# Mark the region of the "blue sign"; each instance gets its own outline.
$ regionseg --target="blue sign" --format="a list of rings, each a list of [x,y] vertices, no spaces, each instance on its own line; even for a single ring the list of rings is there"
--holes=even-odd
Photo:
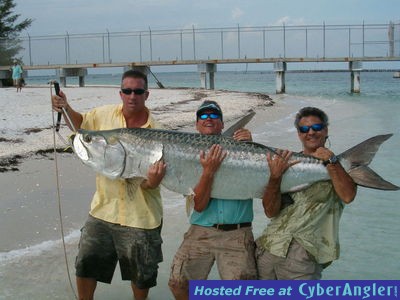
[[[303,280],[284,280],[280,281],[256,280],[191,280],[189,288],[189,300],[217,299],[260,300],[290,299],[303,300],[314,299],[343,299],[362,300],[366,299],[373,300],[378,299],[387,300],[398,299],[400,288],[400,280],[311,280],[307,281]]]

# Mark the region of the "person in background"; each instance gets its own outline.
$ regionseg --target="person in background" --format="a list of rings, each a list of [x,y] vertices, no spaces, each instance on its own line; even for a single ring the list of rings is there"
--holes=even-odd
[[[93,198],[88,218],[82,230],[76,262],[76,280],[78,289],[79,299],[93,299],[97,282],[111,283],[116,265],[119,261],[122,279],[130,281],[135,300],[142,300],[147,298],[150,288],[155,286],[158,273],[158,264],[163,260],[161,247],[162,241],[161,232],[163,213],[159,185],[165,174],[166,166],[163,161],[159,161],[149,168],[146,180],[138,179],[118,179],[112,180],[98,174],[96,180],[96,191]],[[53,110],[60,112],[64,109],[76,129],[82,128],[89,130],[107,130],[117,128],[155,128],[159,127],[145,103],[149,96],[147,76],[140,72],[129,69],[122,76],[120,93],[121,104],[102,106],[83,114],[72,109],[64,93],[60,91],[60,96],[52,96]],[[69,128],[73,128],[65,117]]]
[[[257,279],[257,274],[254,254],[255,248],[252,230],[253,210],[253,199],[231,200],[212,198],[211,193],[214,177],[227,154],[220,145],[212,145],[207,154],[202,151],[200,153],[200,160],[203,170],[198,183],[194,188],[194,210],[190,217],[190,229],[184,234],[184,239],[173,260],[169,282],[170,289],[177,300],[189,298],[189,280],[198,280],[207,279],[212,267],[216,262],[220,278],[226,280],[238,280]],[[224,127],[222,110],[215,101],[204,101],[196,112],[196,128],[200,134],[215,135],[220,135]],[[245,141],[252,141],[251,133],[245,129],[240,129],[234,133],[234,140]]]
[[[304,190],[285,194],[281,193],[280,187],[285,171],[297,162],[290,159],[292,153],[288,151],[278,151],[277,155],[267,155],[267,160],[270,170],[270,176],[263,197],[263,205],[266,216],[271,219],[264,232],[256,241],[257,248],[256,255],[259,279],[274,280],[289,280],[296,279],[307,280],[320,279],[323,271],[332,261],[338,259],[340,251],[339,244],[339,222],[345,204],[352,202],[356,195],[356,185],[353,180],[345,171],[332,151],[324,146],[328,137],[328,116],[320,109],[313,107],[304,107],[297,113],[294,124],[303,147],[302,153],[321,159],[325,164],[331,180],[316,183]]]
[[[17,60],[14,60],[14,63],[12,67],[11,66],[12,72],[12,77],[14,86],[17,88],[17,92],[21,92],[22,90],[22,76],[23,72],[22,68],[20,64],[18,64]]]

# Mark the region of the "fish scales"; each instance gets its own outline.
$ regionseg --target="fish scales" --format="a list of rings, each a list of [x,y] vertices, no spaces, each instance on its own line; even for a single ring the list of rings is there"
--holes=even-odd
[[[250,142],[239,142],[227,137],[219,135],[209,135],[154,129],[133,128],[135,129],[119,129],[104,131],[90,131],[80,130],[74,139],[73,146],[75,152],[82,161],[98,172],[111,178],[119,178],[146,177],[149,166],[162,158],[168,164],[165,176],[161,183],[168,189],[183,194],[189,194],[198,182],[202,172],[202,167],[199,160],[201,150],[206,152],[214,144],[220,144],[227,153],[226,157],[215,175],[211,194],[213,198],[236,199],[261,198],[269,176],[269,169],[266,157],[268,152],[275,153],[276,149],[261,144]],[[329,180],[328,172],[321,160],[295,152],[290,159],[300,161],[286,171],[283,177],[281,187],[282,192],[296,191],[304,188],[318,181]],[[359,169],[359,159],[365,151],[369,157],[364,159],[369,163],[381,143],[392,135],[382,135],[370,139],[352,148],[338,157],[345,170],[351,173],[352,169]],[[370,187],[372,180],[364,185],[362,180],[365,170],[355,172],[357,183],[369,187],[384,189],[399,189],[394,185],[385,181]],[[352,164],[352,156],[357,157],[357,165]]]

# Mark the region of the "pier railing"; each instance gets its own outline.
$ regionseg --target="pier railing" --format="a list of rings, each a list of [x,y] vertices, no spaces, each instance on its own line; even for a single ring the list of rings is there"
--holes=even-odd
[[[107,30],[100,33],[69,33],[54,35],[33,36],[29,35],[19,37],[23,49],[19,54],[26,66],[49,65],[98,64],[113,64],[121,62],[192,61],[213,59],[218,60],[232,60],[256,58],[262,59],[275,58],[319,58],[324,59],[332,57],[366,57],[400,57],[400,23],[391,22],[386,24],[333,25],[324,23],[317,25],[302,25],[256,26],[250,27],[240,26],[217,28],[198,28],[194,26],[183,29],[158,30],[150,28],[146,30],[125,32],[111,32]],[[0,44],[8,41],[0,39]]]

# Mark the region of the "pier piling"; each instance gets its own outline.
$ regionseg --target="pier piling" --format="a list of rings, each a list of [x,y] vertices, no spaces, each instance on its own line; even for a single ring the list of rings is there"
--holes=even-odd
[[[275,62],[274,65],[274,71],[276,74],[276,94],[280,94],[285,93],[285,73],[287,69],[287,65],[286,62],[280,61],[282,62]]]
[[[360,84],[360,75],[362,68],[362,62],[360,61],[353,61],[349,62],[349,68],[351,75],[351,93],[360,93],[361,89]]]
[[[214,74],[217,70],[217,65],[215,64],[210,63],[207,63],[203,64],[198,64],[198,71],[200,74],[201,87],[205,89],[215,90]]]

